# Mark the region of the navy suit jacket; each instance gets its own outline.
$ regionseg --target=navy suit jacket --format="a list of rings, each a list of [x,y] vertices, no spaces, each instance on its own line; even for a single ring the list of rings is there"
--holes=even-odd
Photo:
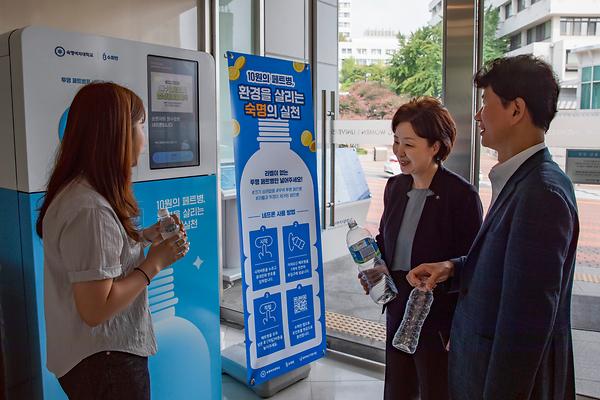
[[[449,367],[451,397],[455,400],[492,399],[504,400],[521,399],[540,399],[567,400],[575,398],[573,360],[570,317],[570,304],[579,226],[576,202],[572,184],[569,179],[552,160],[548,150],[544,148],[524,162],[509,180],[489,212],[467,256],[456,260],[453,284],[460,292],[451,332]]]

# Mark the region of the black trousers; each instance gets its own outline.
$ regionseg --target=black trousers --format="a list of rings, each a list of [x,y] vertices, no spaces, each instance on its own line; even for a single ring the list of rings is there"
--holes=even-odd
[[[449,328],[452,315],[453,305],[443,294],[434,293],[434,303],[421,333],[417,349],[413,356],[397,349],[392,346],[392,340],[403,318],[407,299],[412,288],[408,284],[405,278],[406,272],[393,270],[392,275],[398,289],[398,297],[386,305],[386,362],[384,396],[384,400],[449,400],[448,385],[448,353],[445,348],[449,337]]]
[[[150,383],[147,358],[123,352],[104,351],[85,358],[58,381],[70,400],[94,400],[106,399],[117,400],[121,399],[134,400],[150,400]]]
[[[449,400],[448,387],[448,355],[441,342],[439,335],[435,333],[422,333],[417,350],[413,355],[408,354],[394,348],[391,344],[393,336],[386,340],[386,361],[384,395],[384,400]]]

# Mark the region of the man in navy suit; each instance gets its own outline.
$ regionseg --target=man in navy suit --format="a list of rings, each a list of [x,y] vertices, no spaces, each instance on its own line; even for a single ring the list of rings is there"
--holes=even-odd
[[[497,151],[498,163],[490,172],[492,187],[492,202],[485,220],[467,255],[457,259],[431,264],[422,264],[410,271],[406,278],[415,287],[424,281],[430,290],[438,283],[450,279],[459,296],[451,330],[449,365],[449,389],[453,400],[575,399],[574,374],[570,317],[570,304],[579,226],[575,196],[570,180],[553,161],[544,143],[544,136],[555,114],[559,88],[550,65],[529,55],[496,59],[475,75],[475,85],[483,90],[483,104],[475,118],[479,125],[483,145]]]

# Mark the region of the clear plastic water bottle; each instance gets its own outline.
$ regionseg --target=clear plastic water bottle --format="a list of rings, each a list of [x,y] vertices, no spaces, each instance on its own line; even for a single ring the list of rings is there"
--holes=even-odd
[[[162,208],[158,210],[158,215],[160,226],[160,232],[163,239],[167,239],[179,233],[179,226],[171,216],[169,212],[168,208]]]
[[[381,257],[381,253],[375,241],[368,230],[359,226],[353,218],[348,223],[349,229],[346,239],[347,245],[361,275],[361,279],[364,279],[369,288],[369,294],[374,302],[378,304],[385,304],[395,298],[397,294],[397,289],[389,273],[370,271],[377,267],[380,271],[384,267],[387,272],[387,267],[384,261]]]
[[[421,330],[427,316],[430,310],[431,305],[433,301],[433,292],[429,290],[423,290],[424,284],[421,288],[414,288],[410,294],[407,302],[403,319],[393,339],[392,344],[395,348],[410,354],[414,354],[417,348]]]

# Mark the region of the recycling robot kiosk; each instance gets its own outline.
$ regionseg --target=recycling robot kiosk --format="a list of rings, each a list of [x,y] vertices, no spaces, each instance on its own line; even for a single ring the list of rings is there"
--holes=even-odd
[[[0,343],[2,359],[0,365],[8,398],[53,399],[66,398],[54,375],[47,370],[43,292],[44,257],[42,243],[35,233],[35,223],[47,180],[65,127],[70,103],[81,85],[98,80],[111,81],[130,88],[143,99],[147,109],[147,144],[133,172],[134,190],[140,209],[140,225],[146,226],[156,222],[157,209],[165,207],[179,215],[186,228],[191,246],[188,255],[156,277],[149,288],[149,300],[159,353],[149,359],[152,399],[221,398],[221,368],[219,338],[219,312],[217,219],[215,70],[213,57],[204,53],[115,39],[29,27],[0,35],[0,244]]]

